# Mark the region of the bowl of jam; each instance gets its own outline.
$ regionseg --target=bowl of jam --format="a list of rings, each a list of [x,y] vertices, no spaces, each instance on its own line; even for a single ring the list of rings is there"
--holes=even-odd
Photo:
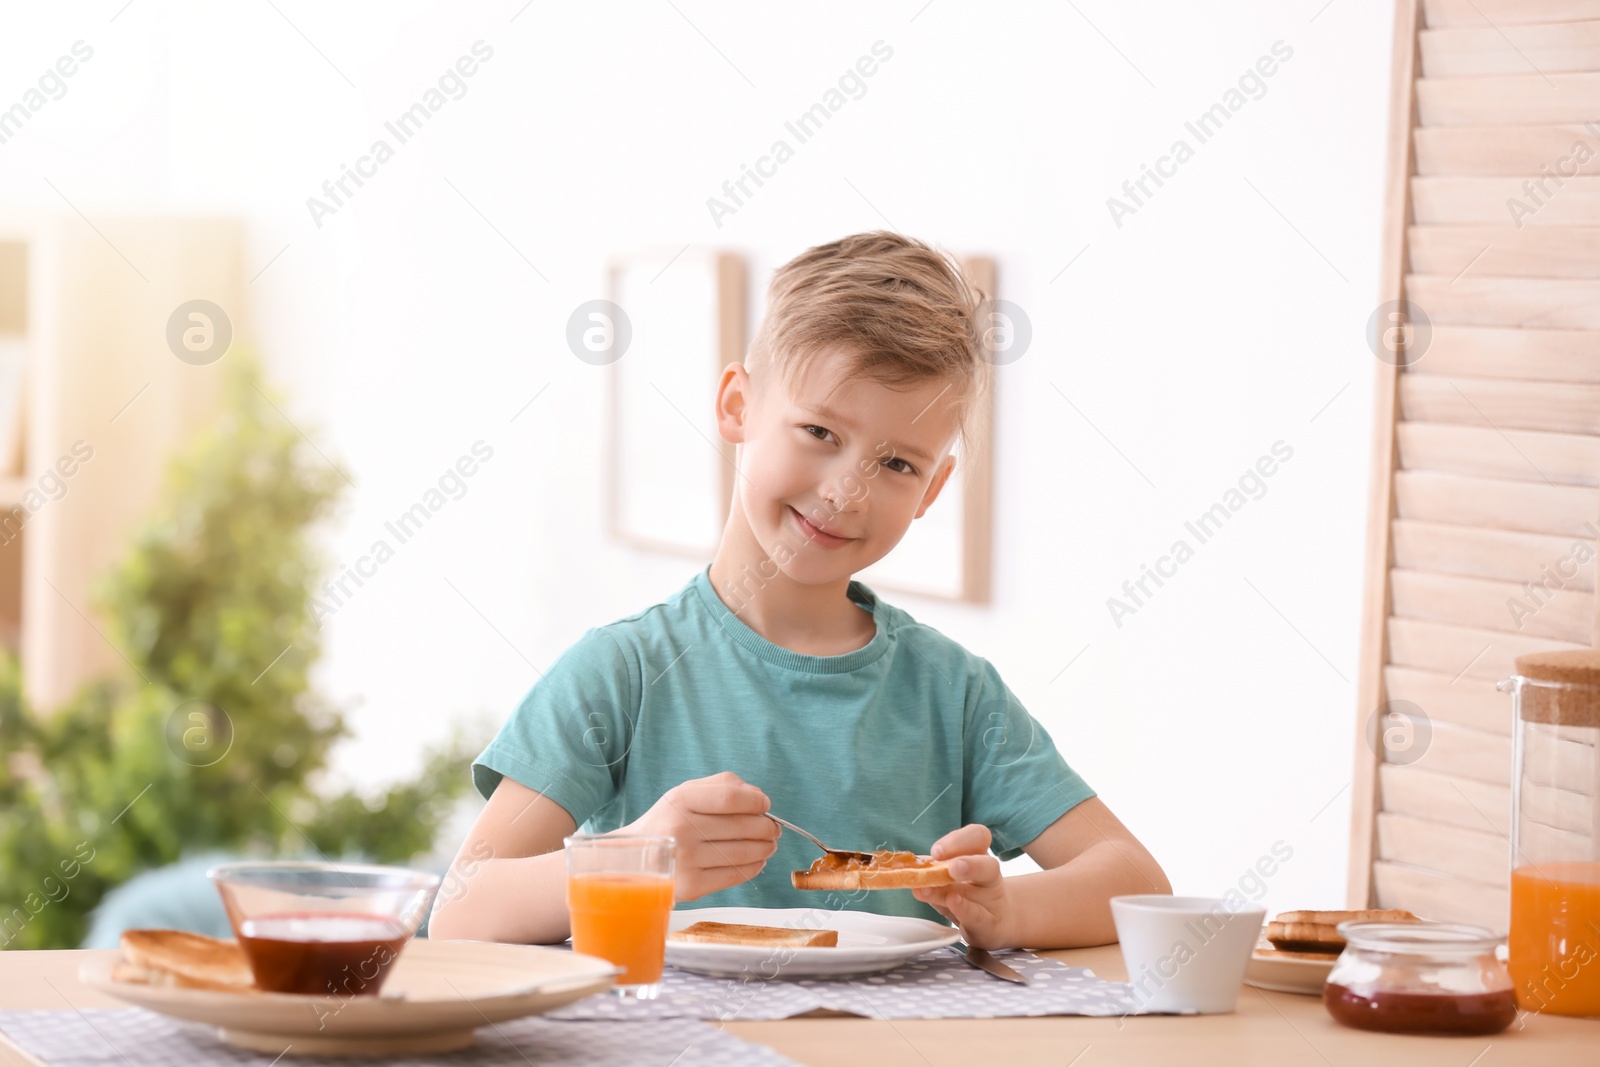
[[[1337,927],[1347,943],[1322,989],[1325,1007],[1337,1022],[1354,1028],[1394,1033],[1485,1035],[1501,1032],[1516,1018],[1517,1006],[1510,975],[1497,950],[1501,940],[1488,928],[1466,924],[1414,922],[1345,922]]]
[[[266,992],[339,997],[376,996],[407,942],[414,936],[427,913],[441,880],[435,874],[394,867],[346,864],[290,862],[251,862],[218,866],[207,871],[221,897],[238,942],[250,964],[257,988]]]

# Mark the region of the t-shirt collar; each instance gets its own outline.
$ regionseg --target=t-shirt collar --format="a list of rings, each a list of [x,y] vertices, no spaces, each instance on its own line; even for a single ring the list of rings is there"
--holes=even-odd
[[[852,579],[846,593],[851,600],[872,614],[876,629],[872,640],[863,647],[836,656],[814,656],[797,653],[767,640],[742,621],[722,600],[711,584],[708,566],[697,574],[691,584],[705,609],[733,641],[759,658],[790,670],[816,674],[837,674],[852,671],[876,660],[887,650],[890,640],[880,600],[870,588]]]

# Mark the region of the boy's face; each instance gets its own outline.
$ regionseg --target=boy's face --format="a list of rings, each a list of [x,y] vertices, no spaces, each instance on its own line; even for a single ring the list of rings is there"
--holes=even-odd
[[[773,367],[762,368],[754,380],[739,363],[725,369],[718,397],[719,430],[724,438],[742,446],[736,487],[747,522],[766,555],[791,579],[809,584],[845,579],[886,555],[937,497],[955,464],[950,452],[959,426],[952,385],[941,379],[897,389],[858,377],[848,379],[845,353],[831,352],[816,355],[790,386]]]

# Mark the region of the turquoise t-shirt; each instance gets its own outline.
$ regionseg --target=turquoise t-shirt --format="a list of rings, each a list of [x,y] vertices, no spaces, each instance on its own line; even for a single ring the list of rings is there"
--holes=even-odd
[[[808,829],[835,848],[928,850],[937,838],[970,822],[989,826],[997,855],[1010,859],[1068,810],[1095,794],[1057,752],[1046,732],[1017,701],[989,662],[881,599],[860,582],[850,582],[849,597],[875,618],[876,634],[865,647],[837,656],[801,655],[765,640],[729,610],[703,570],[670,599],[620,621],[588,631],[540,678],[472,768],[475,786],[487,798],[504,775],[552,799],[589,832],[612,831],[643,815],[670,787],[728,770],[765,791],[775,813]],[[687,906],[830,907],[937,918],[937,913],[902,890],[837,894],[793,889],[788,874],[811,865],[819,851],[798,835],[786,832],[763,872],[748,882],[702,897]]]

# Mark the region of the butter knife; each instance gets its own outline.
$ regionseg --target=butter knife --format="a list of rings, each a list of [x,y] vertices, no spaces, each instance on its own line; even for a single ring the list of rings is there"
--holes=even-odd
[[[1001,962],[987,951],[970,946],[959,939],[951,947],[970,965],[998,978],[1018,984],[1029,985],[1028,979],[1012,968]]]

